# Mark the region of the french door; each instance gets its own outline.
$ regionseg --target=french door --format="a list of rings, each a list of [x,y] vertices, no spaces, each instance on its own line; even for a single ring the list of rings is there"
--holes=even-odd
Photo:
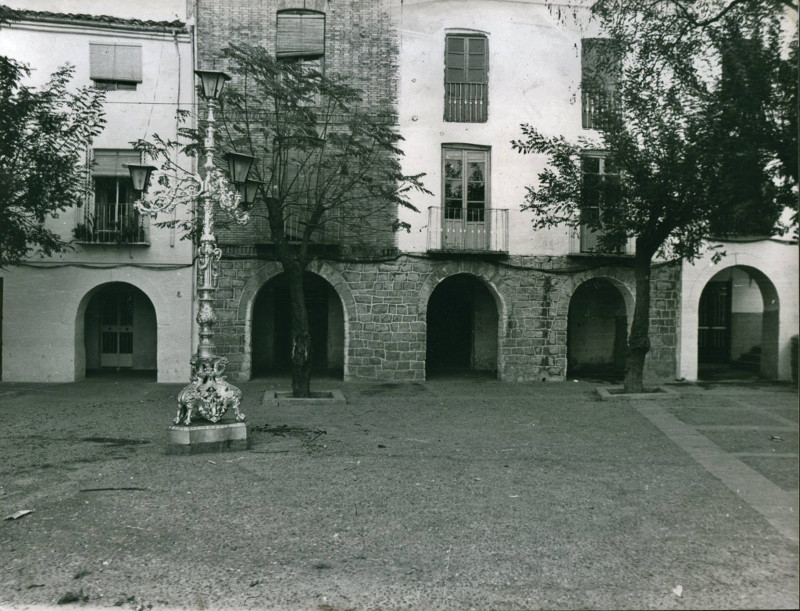
[[[101,367],[112,367],[119,368],[132,367],[133,343],[133,293],[123,291],[105,296],[101,306],[101,340],[100,363]]]
[[[444,210],[442,247],[446,249],[483,251],[489,248],[489,229],[486,218],[489,151],[485,149],[453,148],[443,148]]]

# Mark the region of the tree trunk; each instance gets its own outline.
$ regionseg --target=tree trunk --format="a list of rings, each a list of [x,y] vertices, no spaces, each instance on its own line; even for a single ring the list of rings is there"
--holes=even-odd
[[[303,277],[303,269],[299,266],[293,265],[285,268],[289,281],[291,312],[291,359],[292,389],[294,397],[311,397],[311,342],[307,309],[306,310]]]
[[[639,255],[639,248],[637,244],[637,252],[634,264],[636,292],[634,314],[628,341],[628,347],[626,356],[624,388],[625,392],[643,392],[643,373],[645,357],[650,348],[649,329],[651,255]]]

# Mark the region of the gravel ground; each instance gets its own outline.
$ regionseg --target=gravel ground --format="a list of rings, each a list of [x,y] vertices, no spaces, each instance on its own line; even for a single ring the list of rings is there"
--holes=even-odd
[[[188,456],[165,455],[166,426],[174,415],[174,397],[181,386],[105,379],[65,385],[0,384],[0,511],[3,517],[20,510],[35,510],[21,519],[0,522],[0,609],[71,606],[137,609],[351,609],[798,608],[798,548],[639,414],[630,402],[599,402],[588,383],[510,384],[478,379],[444,380],[412,385],[316,383],[316,388],[342,388],[348,405],[264,408],[260,402],[265,389],[285,386],[285,380],[243,383],[251,446],[249,451]],[[797,391],[784,386],[733,389],[737,400],[796,418]],[[715,422],[702,406],[727,404],[725,388],[689,386],[675,401],[675,414],[687,409],[699,423]],[[792,479],[782,472],[779,485],[791,487]],[[749,411],[744,421],[759,422]]]

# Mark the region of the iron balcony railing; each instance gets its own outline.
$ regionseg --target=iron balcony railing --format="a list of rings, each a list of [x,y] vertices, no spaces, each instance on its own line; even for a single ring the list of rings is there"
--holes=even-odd
[[[591,229],[585,225],[571,228],[569,254],[622,255],[631,255],[635,254],[635,242],[633,238],[629,238],[623,247],[615,251],[603,250],[600,245],[600,238],[602,235],[602,230],[595,230]]]
[[[451,208],[428,207],[427,251],[483,252],[492,252],[503,253],[508,252],[508,209],[473,209]]]
[[[615,92],[602,89],[584,89],[582,92],[582,127],[585,129],[593,129],[602,130],[607,128],[608,118],[611,113],[617,112],[618,106],[618,97]]]
[[[117,204],[98,204],[93,207],[88,206],[81,222],[75,227],[74,232],[75,237],[78,242],[88,244],[105,244],[109,245],[120,244],[149,244],[149,224],[147,215],[140,215],[132,203],[121,203]]]
[[[474,83],[445,83],[445,107],[444,120],[450,122],[486,122],[488,117],[488,84]]]

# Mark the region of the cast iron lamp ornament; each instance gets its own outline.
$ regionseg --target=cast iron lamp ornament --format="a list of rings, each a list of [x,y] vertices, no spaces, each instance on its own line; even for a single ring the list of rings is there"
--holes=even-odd
[[[146,192],[151,173],[158,168],[146,165],[128,165],[134,187],[142,193],[135,205],[140,212],[154,216],[159,212],[172,212],[178,205],[192,202],[199,198],[203,213],[203,227],[197,254],[198,285],[197,290],[198,309],[196,317],[199,339],[196,353],[191,358],[191,381],[178,395],[179,406],[175,424],[190,425],[195,414],[213,423],[218,422],[230,408],[234,411],[237,421],[244,421],[246,416],[239,411],[242,394],[240,389],[226,381],[223,375],[228,358],[216,355],[212,329],[218,319],[213,308],[213,298],[220,272],[221,251],[218,247],[213,232],[213,214],[215,204],[229,213],[241,224],[248,222],[249,215],[239,207],[242,199],[233,183],[245,183],[255,157],[233,152],[226,154],[231,178],[230,182],[214,164],[214,108],[225,82],[231,78],[223,72],[197,70],[208,105],[204,175],[186,172],[179,176],[172,174],[159,177],[156,186],[150,193]]]

